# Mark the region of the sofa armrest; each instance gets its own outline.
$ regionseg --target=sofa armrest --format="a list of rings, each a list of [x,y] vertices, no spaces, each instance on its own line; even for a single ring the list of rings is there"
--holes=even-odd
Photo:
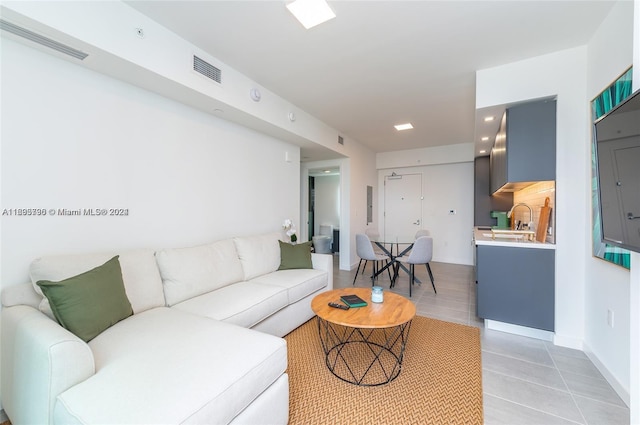
[[[12,285],[2,289],[1,298],[2,305],[5,307],[9,307],[17,305],[27,305],[37,309],[42,299],[42,297],[35,292],[31,283],[22,283],[24,284]]]
[[[322,254],[312,253],[312,264],[314,269],[326,271],[328,275],[327,290],[333,289],[333,255],[327,254]]]
[[[29,423],[48,424],[52,423],[53,411],[58,395],[74,385],[87,379],[95,373],[95,364],[92,352],[87,344],[36,309],[25,305],[2,308],[1,333],[1,389],[3,400],[3,407],[13,423]]]

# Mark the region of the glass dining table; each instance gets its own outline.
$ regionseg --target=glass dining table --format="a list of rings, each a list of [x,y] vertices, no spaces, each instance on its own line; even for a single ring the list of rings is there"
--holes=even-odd
[[[401,262],[394,260],[398,257],[404,256],[406,254],[412,249],[415,241],[407,242],[403,242],[398,240],[392,241],[386,241],[383,239],[376,238],[370,240],[379,247],[382,252],[390,257],[391,261],[379,270],[377,272],[373,277],[374,279],[379,275],[390,267],[393,267],[394,272],[391,284],[391,288],[395,286],[395,282],[400,268],[404,270],[408,275],[410,273],[406,266]],[[416,277],[415,282],[421,285],[421,281]],[[395,248],[395,255],[394,252],[394,246]]]

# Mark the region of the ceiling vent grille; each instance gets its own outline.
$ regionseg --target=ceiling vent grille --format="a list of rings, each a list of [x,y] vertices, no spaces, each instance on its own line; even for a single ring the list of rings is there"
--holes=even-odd
[[[338,143],[342,145],[344,145],[344,141],[343,137],[339,135],[338,138]]]
[[[31,31],[11,23],[4,20],[0,19],[0,28],[8,32],[57,51],[83,61],[88,55],[87,53],[81,51],[41,35],[35,33]]]
[[[210,79],[218,83],[221,83],[221,70],[198,57],[194,55],[193,58],[193,69],[197,72]]]

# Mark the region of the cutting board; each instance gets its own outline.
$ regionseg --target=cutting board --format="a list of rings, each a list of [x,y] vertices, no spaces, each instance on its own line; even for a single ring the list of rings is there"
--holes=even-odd
[[[549,222],[551,207],[549,206],[550,198],[546,197],[544,206],[541,209],[537,228],[536,229],[536,241],[541,242],[545,242]]]

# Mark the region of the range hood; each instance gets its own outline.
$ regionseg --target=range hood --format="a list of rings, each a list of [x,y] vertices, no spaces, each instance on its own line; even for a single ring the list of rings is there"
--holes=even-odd
[[[533,181],[529,182],[509,182],[505,184],[493,193],[499,193],[516,192],[520,190],[524,189],[534,184],[539,183],[536,181]]]

